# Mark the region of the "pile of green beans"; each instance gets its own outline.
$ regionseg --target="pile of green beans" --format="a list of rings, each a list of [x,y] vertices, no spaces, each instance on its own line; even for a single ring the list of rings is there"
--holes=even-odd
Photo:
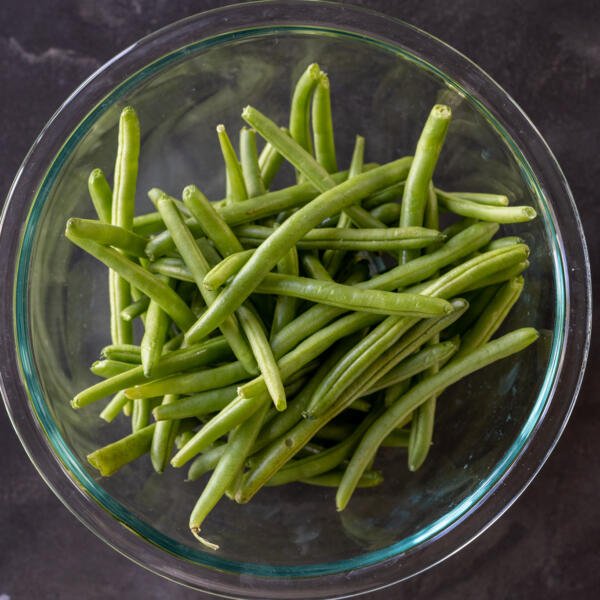
[[[146,454],[156,472],[188,465],[187,479],[194,482],[211,473],[201,490],[189,522],[191,533],[210,549],[218,547],[199,535],[204,520],[223,495],[240,504],[249,501],[261,488],[293,483],[337,488],[336,507],[342,511],[356,490],[384,484],[374,462],[381,447],[404,454],[412,472],[424,463],[432,443],[436,405],[445,388],[479,369],[522,350],[535,341],[537,332],[527,326],[492,339],[522,293],[530,249],[517,236],[497,237],[501,224],[526,222],[537,215],[531,206],[508,206],[508,197],[488,191],[447,192],[432,184],[446,135],[452,135],[450,107],[435,104],[426,121],[413,154],[382,165],[364,163],[368,139],[357,136],[350,166],[340,171],[334,136],[329,77],[315,64],[310,64],[291,93],[289,128],[283,128],[252,106],[243,108],[238,152],[223,124],[216,127],[225,173],[225,198],[211,202],[195,184],[183,188],[180,200],[155,187],[147,193],[157,211],[134,217],[141,128],[134,108],[124,108],[120,120],[113,189],[101,169],[92,170],[87,187],[98,219],[70,218],[65,237],[109,268],[110,342],[90,368],[100,380],[70,399],[75,410],[106,400],[99,417],[109,422],[130,418],[131,433],[88,455],[89,462],[105,477]],[[287,167],[297,183],[273,191],[280,169]]]

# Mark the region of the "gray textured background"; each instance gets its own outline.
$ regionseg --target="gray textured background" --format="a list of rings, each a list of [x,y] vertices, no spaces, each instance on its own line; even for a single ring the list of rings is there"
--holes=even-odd
[[[598,244],[595,237],[600,221],[598,187],[600,180],[600,3],[590,0],[417,0],[392,2],[369,0],[355,2],[404,19],[450,43],[484,68],[513,96],[541,131],[558,158],[571,185],[586,229],[594,271],[598,266]],[[598,404],[598,337],[592,345],[591,363],[577,407],[562,440],[542,472],[508,514],[469,547],[436,568],[399,586],[370,598],[496,599],[583,599],[600,597],[600,462],[600,410]],[[5,197],[11,180],[34,137],[65,97],[87,76],[110,57],[145,34],[182,17],[229,2],[177,0],[0,0],[0,199]],[[0,599],[108,599],[198,599],[204,596],[163,580],[117,555],[75,520],[43,483],[24,453],[4,413],[0,416]]]

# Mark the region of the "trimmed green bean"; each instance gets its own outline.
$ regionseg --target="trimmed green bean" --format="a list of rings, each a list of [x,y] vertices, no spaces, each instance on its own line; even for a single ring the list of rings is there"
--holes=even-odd
[[[385,203],[373,208],[370,212],[372,216],[388,226],[393,223],[397,223],[400,217],[401,205],[397,203]]]
[[[437,188],[436,187],[435,192],[438,197],[450,197],[450,199],[456,197],[471,201],[480,204],[491,206],[508,206],[509,200],[507,196],[502,194],[479,193],[467,192],[446,192]]]
[[[104,420],[109,423],[113,421],[121,412],[127,404],[131,402],[125,395],[123,391],[119,391],[110,401],[101,412],[99,416]]]
[[[482,204],[460,197],[448,194],[438,197],[441,205],[448,210],[464,217],[468,217],[490,222],[505,224],[528,222],[536,217],[536,212],[534,208],[529,206],[495,206]]]
[[[268,142],[264,147],[258,159],[261,178],[264,184],[265,188],[269,189],[272,182],[282,165],[284,160],[283,156],[273,147]],[[281,129],[289,135],[289,131],[286,127]]]
[[[141,364],[141,358],[140,347],[136,345],[126,344],[122,344],[120,345],[110,345],[105,347],[101,350],[100,355],[102,358],[120,361],[135,364]]]
[[[219,444],[207,450],[194,459],[188,470],[187,481],[195,481],[207,473],[215,469],[219,461],[225,452],[228,444]]]
[[[131,421],[132,433],[138,431],[149,425],[150,417],[154,404],[154,398],[146,398],[139,400],[134,400],[132,406]]]
[[[331,109],[330,88],[329,79],[325,73],[321,72],[316,86],[314,92],[312,102],[312,124],[315,156],[318,163],[325,168],[327,172],[332,173],[338,171],[337,166]]]
[[[246,200],[248,197],[241,166],[235,151],[223,124],[219,124],[216,128],[218,138],[225,165],[227,180],[229,188],[229,193],[227,197],[235,202]]]
[[[488,245],[483,248],[482,247],[482,251],[489,251],[508,246],[525,243],[523,239],[517,236],[507,236],[505,237],[499,238],[491,241]]]
[[[283,295],[278,295],[276,301],[270,332],[271,340],[277,332],[294,319],[298,303],[295,297]],[[299,276],[299,263],[298,252],[294,246],[277,262],[277,270],[279,274],[284,275]]]
[[[105,246],[112,246],[121,250],[131,256],[146,258],[145,247],[148,241],[147,239],[121,227],[93,220],[74,218],[70,218],[67,222],[67,228],[76,236],[82,238],[87,238]]]
[[[107,445],[87,455],[87,459],[93,467],[100,472],[102,476],[107,476],[111,475],[122,467],[145,454],[149,451],[154,429],[156,424],[152,424],[117,441]]]
[[[226,386],[247,379],[248,373],[241,361],[237,361],[208,369],[173,375],[164,378],[133,386],[126,389],[126,395],[131,399],[148,398],[162,396],[169,394],[190,394]]]
[[[442,390],[470,374],[496,361],[521,351],[534,342],[540,336],[534,328],[524,328],[512,332],[486,344],[457,360],[452,361],[440,370],[437,374],[431,375],[420,382],[391,406],[387,410],[367,431],[351,459],[337,493],[336,498],[337,510],[343,510],[350,499],[358,480],[383,440],[407,414],[413,411],[428,398],[439,394]]]
[[[431,110],[418,140],[414,159],[407,177],[403,192],[400,219],[399,223],[401,227],[416,226],[422,226],[429,193],[429,188],[438,159],[452,115],[450,107],[443,105],[435,105]],[[420,255],[417,251],[403,250],[400,255],[400,263],[406,263]]]
[[[231,385],[202,392],[179,399],[175,402],[168,405],[161,405],[155,408],[153,412],[154,419],[158,421],[165,420],[178,419],[196,416],[202,416],[216,412],[224,408],[237,396],[237,384]]]
[[[157,473],[162,473],[168,464],[174,447],[175,439],[178,434],[179,424],[179,420],[172,420],[168,421],[162,421],[156,423],[150,450],[150,455],[152,466]],[[174,395],[169,394],[164,396],[162,401],[161,406],[167,406],[177,402],[178,397]]]
[[[113,359],[103,359],[105,360],[96,361],[91,365],[90,370],[93,374],[106,379],[125,372],[131,369],[132,365],[131,363]]]
[[[254,131],[245,127],[240,130],[240,159],[242,172],[248,198],[263,195],[266,191],[261,176],[256,144],[256,136]]]
[[[406,316],[430,316],[448,313],[452,310],[446,301],[435,298],[430,298],[417,294],[398,293],[376,290],[368,290],[334,282],[318,281],[313,279],[275,274],[267,274],[253,292],[260,294],[273,294],[290,296],[355,311],[370,312],[376,314]]]
[[[127,321],[132,321],[136,318],[144,314],[149,306],[150,300],[147,296],[143,296],[130,304],[121,311],[121,318]]]
[[[464,291],[470,291],[502,283],[519,276],[528,268],[530,264],[528,260],[523,260],[512,264],[510,264],[504,268],[499,268],[494,272],[473,282],[471,286],[466,287]],[[523,245],[516,245],[513,247],[518,247]]]
[[[310,478],[301,480],[301,482],[310,485],[337,488],[339,485],[343,477],[343,470],[332,470],[331,472]],[[357,485],[358,488],[368,488],[375,487],[383,483],[384,479],[382,474],[378,471],[370,470],[364,472]]]
[[[299,79],[295,87],[292,98],[290,108],[289,132],[292,138],[307,152],[312,153],[312,148],[310,133],[309,121],[310,109],[310,102],[316,87],[319,83],[321,71],[317,63],[312,63],[306,69]],[[281,154],[281,149],[277,149]]]
[[[154,369],[160,360],[168,331],[171,322],[169,316],[160,306],[157,302],[151,300],[146,314],[145,329],[140,345],[141,363],[146,377],[150,377]],[[163,277],[163,282],[173,288],[173,282]]]
[[[101,169],[97,168],[91,171],[88,180],[88,191],[98,217],[104,223],[110,223],[112,210],[112,191],[104,173]]]
[[[392,250],[400,248],[421,248],[445,240],[445,236],[438,231],[421,227],[373,229],[327,228],[323,227],[311,230],[295,243],[299,249],[318,249],[331,248],[347,250]],[[259,245],[273,234],[276,229],[257,225],[246,225],[235,228],[235,233],[242,242],[255,245]]]
[[[203,284],[207,289],[215,291],[221,287],[243,267],[255,251],[254,248],[237,252],[226,257],[206,274],[203,280]]]

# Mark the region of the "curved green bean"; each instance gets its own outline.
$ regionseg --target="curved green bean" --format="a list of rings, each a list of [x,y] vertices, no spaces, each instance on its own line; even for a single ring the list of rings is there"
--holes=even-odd
[[[146,258],[145,248],[148,241],[147,239],[121,227],[99,221],[76,218],[70,218],[67,222],[66,227],[77,237],[90,239],[104,246],[112,246],[121,250],[131,256]]]
[[[529,206],[497,206],[481,204],[464,198],[449,194],[439,196],[440,204],[446,209],[456,214],[485,221],[506,224],[526,222],[536,218],[536,212],[534,208]]]
[[[312,124],[315,156],[318,163],[322,166],[330,173],[337,172],[337,166],[331,109],[330,89],[329,78],[324,72],[321,72],[316,86],[314,90],[312,105]]]
[[[261,176],[256,143],[256,136],[254,131],[245,127],[240,130],[240,158],[241,168],[248,198],[263,195],[266,191]]]
[[[319,82],[321,72],[318,64],[312,63],[306,69],[299,79],[295,87],[291,101],[290,110],[289,131],[292,138],[307,152],[312,152],[312,146],[310,136],[309,118],[310,112],[310,101]],[[276,148],[282,155],[281,150]]]
[[[150,303],[150,299],[146,296],[142,296],[142,297],[135,301],[130,304],[121,311],[121,318],[127,321],[133,321],[135,318],[140,317],[145,313]]]

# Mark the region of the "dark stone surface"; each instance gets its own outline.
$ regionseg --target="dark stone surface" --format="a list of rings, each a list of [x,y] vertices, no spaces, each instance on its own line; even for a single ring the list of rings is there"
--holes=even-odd
[[[587,232],[593,268],[598,276],[598,246],[595,235],[600,224],[600,211],[597,192],[600,179],[600,114],[597,107],[600,94],[600,4],[592,0],[454,0],[409,0],[401,2],[366,0],[355,2],[404,19],[440,37],[473,59],[497,80],[528,113],[554,151],[572,187]],[[600,471],[598,467],[600,415],[598,401],[598,335],[592,346],[591,363],[576,409],[560,444],[536,480],[503,518],[467,548],[429,572],[372,598],[498,599],[561,598],[598,598],[600,590]],[[91,72],[124,47],[157,28],[185,16],[227,2],[182,0],[1,0],[0,5],[0,199],[5,196],[11,180],[34,137],[63,99]],[[0,599],[30,599],[171,598],[179,600],[203,597],[149,573],[116,554],[79,523],[52,494],[32,467],[5,416],[0,421]]]

